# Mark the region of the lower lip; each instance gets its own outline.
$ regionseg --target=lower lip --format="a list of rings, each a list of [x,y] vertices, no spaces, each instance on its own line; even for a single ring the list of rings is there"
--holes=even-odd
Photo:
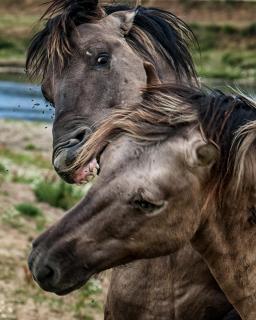
[[[87,284],[86,283],[89,279],[93,273],[90,274],[90,275],[86,277],[86,279],[71,287],[64,290],[62,290],[56,291],[58,290],[51,291],[54,293],[59,296],[63,296],[68,294],[74,291],[80,289],[83,285]]]
[[[70,288],[64,290],[58,291],[54,291],[55,294],[59,296],[63,296],[68,294],[72,292],[81,288],[87,281],[82,283],[81,283]]]

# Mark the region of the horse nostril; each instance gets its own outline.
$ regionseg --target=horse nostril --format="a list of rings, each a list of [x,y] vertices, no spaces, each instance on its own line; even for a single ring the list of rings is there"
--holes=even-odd
[[[76,139],[80,142],[82,142],[83,141],[85,136],[87,132],[87,130],[84,130],[80,132],[75,136],[75,140]]]
[[[54,269],[52,268],[48,265],[41,267],[38,271],[36,275],[36,278],[39,283],[50,282],[54,279],[55,273]]]

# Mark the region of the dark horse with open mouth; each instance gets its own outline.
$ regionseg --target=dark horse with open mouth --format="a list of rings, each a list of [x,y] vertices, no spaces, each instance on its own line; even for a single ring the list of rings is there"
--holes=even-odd
[[[203,256],[221,287],[244,320],[254,320],[256,316],[256,268],[255,264],[256,226],[255,212],[256,198],[256,103],[241,95],[226,95],[218,91],[205,92],[196,88],[166,86],[149,89],[145,92],[143,101],[139,105],[115,111],[92,136],[85,146],[75,165],[82,165],[95,156],[101,154],[100,163],[102,171],[86,197],[64,217],[34,241],[29,263],[33,276],[43,289],[60,294],[68,293],[84,284],[93,274],[114,266],[138,259],[152,258],[176,252],[189,242]],[[216,315],[210,319],[219,319]]]
[[[27,68],[30,75],[42,77],[42,91],[46,98],[55,106],[56,114],[53,129],[53,163],[56,170],[65,181],[80,183],[89,179],[97,170],[97,162],[93,159],[90,165],[82,168],[74,175],[69,175],[66,169],[76,158],[80,148],[85,142],[90,132],[95,130],[99,122],[103,119],[118,105],[125,108],[130,104],[140,101],[141,88],[152,82],[166,82],[170,80],[196,82],[196,77],[191,57],[188,50],[186,41],[193,36],[185,24],[172,14],[158,9],[148,9],[141,7],[131,11],[126,5],[100,7],[96,0],[80,0],[72,1],[54,0],[44,16],[48,18],[45,28],[34,37],[28,52]],[[106,309],[106,317],[119,320],[124,319],[205,319],[217,314],[221,318],[231,307],[198,254],[189,245],[179,253],[168,257],[138,262],[114,269]],[[139,289],[140,295],[135,294]],[[173,312],[175,306],[175,316]]]

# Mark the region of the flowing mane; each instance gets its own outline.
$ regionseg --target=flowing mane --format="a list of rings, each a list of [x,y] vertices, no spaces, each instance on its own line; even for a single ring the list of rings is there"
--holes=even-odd
[[[33,37],[27,55],[26,68],[27,72],[30,77],[44,77],[46,70],[50,63],[53,63],[56,70],[61,71],[67,63],[72,54],[72,43],[71,34],[79,25],[96,21],[111,13],[134,9],[126,5],[107,5],[103,7],[99,7],[97,0],[51,0],[48,8],[41,19],[46,20],[45,27]],[[173,69],[177,78],[186,78],[189,80],[196,78],[196,73],[190,52],[188,46],[190,42],[196,42],[195,38],[191,30],[184,22],[174,15],[166,11],[154,8],[137,7],[133,26],[126,38],[127,41],[136,52],[151,62],[156,63],[157,55],[161,54]]]
[[[217,90],[201,89],[194,87],[175,85],[156,86],[146,89],[143,95],[143,101],[139,104],[123,109],[116,110],[100,126],[83,147],[79,156],[73,168],[82,166],[94,157],[99,155],[109,142],[122,134],[127,134],[136,140],[146,143],[158,142],[178,133],[186,126],[198,126],[203,134],[206,140],[214,144],[219,150],[220,156],[213,169],[214,183],[219,195],[224,198],[225,190],[230,190],[229,185],[234,195],[239,196],[249,185],[256,185],[256,166],[255,162],[256,142],[256,102],[242,94],[230,95]]]

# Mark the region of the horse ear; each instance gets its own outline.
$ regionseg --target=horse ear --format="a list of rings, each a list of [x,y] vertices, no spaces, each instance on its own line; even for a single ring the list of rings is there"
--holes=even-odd
[[[134,10],[130,10],[128,11],[121,11],[113,13],[110,16],[115,19],[116,23],[117,21],[118,26],[121,30],[121,32],[125,35],[129,33],[133,25],[134,19],[136,15],[136,11]]]
[[[194,141],[189,145],[189,149],[187,153],[187,161],[190,167],[202,167],[209,166],[214,164],[218,158],[219,152],[218,148],[213,144],[209,142],[206,142],[202,140],[196,140],[198,141]]]
[[[146,73],[147,79],[147,86],[150,86],[157,85],[161,84],[161,81],[158,76],[156,69],[153,64],[147,61],[144,61],[144,68]]]
[[[199,146],[196,150],[197,159],[198,165],[203,166],[208,166],[213,164],[217,159],[218,155],[218,151],[215,145],[211,144],[212,143],[207,143],[207,144]]]

